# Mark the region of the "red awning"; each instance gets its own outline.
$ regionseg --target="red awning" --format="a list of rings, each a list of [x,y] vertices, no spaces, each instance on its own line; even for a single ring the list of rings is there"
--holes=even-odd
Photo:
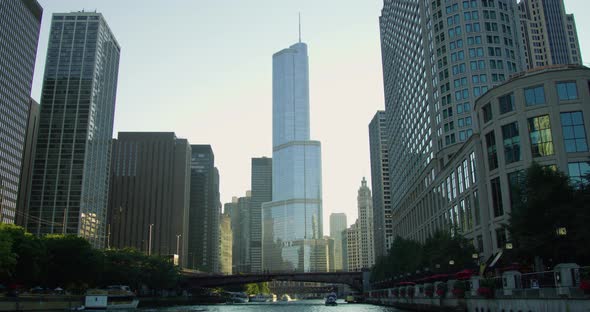
[[[472,270],[467,269],[460,271],[455,274],[455,278],[459,280],[465,280],[470,279],[473,274],[474,276],[474,272]]]

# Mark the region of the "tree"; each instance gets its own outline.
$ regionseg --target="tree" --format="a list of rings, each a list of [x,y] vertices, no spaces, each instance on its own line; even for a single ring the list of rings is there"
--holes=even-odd
[[[16,254],[12,250],[13,241],[11,236],[7,233],[3,231],[0,231],[0,280],[9,280],[13,276],[16,265]],[[4,225],[5,224],[0,224],[0,227]]]
[[[66,285],[68,288],[80,290],[81,291],[91,285],[96,285],[102,272],[103,262],[103,256],[101,252],[92,248],[90,244],[86,239],[72,235],[53,235],[44,236],[42,240],[46,246],[47,250],[47,267],[48,271],[46,284],[53,287]]]
[[[563,261],[571,261],[579,252],[579,247],[585,245],[582,241],[587,235],[587,209],[580,209],[588,204],[582,201],[583,195],[574,189],[570,183],[569,177],[563,173],[548,167],[533,163],[526,171],[526,175],[522,187],[512,191],[519,192],[520,202],[514,204],[507,227],[513,242],[515,255],[525,262],[530,262],[536,255],[546,260]],[[566,229],[567,235],[558,235],[558,230],[562,228]],[[583,224],[579,224],[579,216],[586,220]]]

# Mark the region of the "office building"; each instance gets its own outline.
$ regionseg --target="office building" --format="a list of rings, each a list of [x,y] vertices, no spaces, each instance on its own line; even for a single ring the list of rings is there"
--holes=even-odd
[[[580,52],[580,46],[573,14],[566,14],[563,0],[523,0],[519,2],[519,7],[521,15],[521,29],[526,62],[529,69],[540,67],[555,65],[576,64],[582,65],[582,56]]]
[[[231,218],[228,213],[223,213],[220,219],[220,272],[224,274],[232,274],[232,253],[233,233],[231,227]]]
[[[249,213],[250,221],[250,239],[249,243],[250,253],[250,263],[252,272],[262,272],[262,256],[262,204],[268,202],[272,201],[272,158],[261,157],[263,158],[252,158],[251,163],[251,197]]]
[[[386,256],[394,238],[392,229],[393,215],[391,207],[391,195],[389,169],[386,117],[385,111],[378,111],[373,118],[369,125],[371,176],[372,187],[373,191],[374,242],[375,259]]]
[[[178,254],[181,267],[185,265],[188,231],[190,188],[190,169],[191,149],[187,140],[177,138],[175,134],[170,132],[119,132],[117,139],[113,139],[108,208],[107,238],[106,247],[115,249],[134,248],[147,254],[165,256]]]
[[[273,271],[287,271],[312,272],[323,270],[324,264],[315,261],[316,257],[312,257],[310,253],[315,245],[314,240],[323,240],[322,215],[321,142],[310,140],[309,85],[309,76],[307,47],[305,43],[299,42],[273,55],[273,149],[272,172],[272,202],[263,204],[263,250],[264,258],[263,269]]]
[[[17,203],[17,212],[15,220],[15,224],[25,227],[28,221],[30,200],[32,181],[32,174],[39,124],[40,105],[31,98],[30,102],[28,118],[28,122],[22,165]]]
[[[35,235],[52,234],[74,234],[86,238],[94,247],[103,248],[106,236],[106,219],[108,200],[108,189],[111,155],[111,146],[120,52],[120,47],[101,13],[77,12],[73,13],[54,14],[49,33],[49,42],[42,91],[39,130],[35,156],[27,230]]]
[[[187,267],[205,272],[219,272],[219,221],[221,213],[221,207],[219,189],[219,173],[214,164],[214,154],[210,145],[191,145],[191,171],[189,221],[188,248],[187,254],[188,258]]]
[[[363,266],[361,260],[361,251],[360,240],[361,242],[360,231],[358,225],[358,220],[345,231],[344,234],[346,238],[346,246],[347,262],[346,260],[347,267],[347,271],[352,272],[357,272],[362,270]]]
[[[507,223],[513,205],[518,199],[512,191],[520,183],[523,173],[534,161],[542,165],[551,166],[570,175],[573,184],[587,183],[586,178],[590,170],[588,146],[590,94],[588,83],[590,79],[590,69],[580,66],[568,66],[562,65],[523,73],[503,84],[492,89],[476,101],[475,108],[478,125],[472,138],[464,144],[430,185],[417,195],[417,200],[420,204],[416,208],[404,207],[399,212],[400,217],[394,219],[394,235],[423,242],[438,229],[457,228],[461,233],[474,242],[482,260],[489,258],[503,249],[509,237],[503,225]]]
[[[14,223],[17,216],[17,199],[19,192],[19,184],[22,176],[23,158],[27,133],[31,91],[43,9],[36,0],[14,0],[0,2],[0,117],[0,182],[0,223]],[[25,214],[24,210],[18,213]]]
[[[334,242],[334,261],[334,268],[333,266],[334,271],[344,271],[343,259],[342,238],[342,232],[346,230],[347,226],[347,219],[345,213],[331,213],[330,216],[330,237]]]
[[[250,236],[250,219],[251,221],[250,215],[252,195],[251,191],[247,191],[244,197],[233,197],[231,203],[226,203],[224,206],[225,213],[229,215],[231,222],[231,227],[233,236],[232,251],[232,270],[234,274],[241,273],[251,273],[251,261]]]
[[[361,186],[358,191],[357,201],[358,205],[358,229],[360,236],[360,240],[359,244],[360,250],[360,264],[362,268],[370,269],[375,264],[374,249],[373,210],[372,203],[373,203],[370,189],[368,188],[366,179],[363,177],[361,182]]]

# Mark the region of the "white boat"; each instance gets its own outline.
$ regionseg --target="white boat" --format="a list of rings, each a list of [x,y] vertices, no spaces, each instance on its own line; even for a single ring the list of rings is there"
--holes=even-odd
[[[291,297],[287,294],[283,294],[280,298],[280,301],[287,302],[292,301]]]
[[[85,304],[84,306],[85,310],[113,310],[132,309],[136,309],[139,303],[139,299],[137,299],[136,295],[132,292],[128,286],[120,285],[114,285],[112,286],[108,286],[107,289],[96,289],[88,290],[85,299]]]
[[[267,296],[263,294],[256,294],[255,296],[251,296],[249,299],[250,302],[255,302],[259,303],[264,302],[268,302],[270,298]]]
[[[248,297],[246,293],[240,292],[229,292],[230,298],[228,302],[225,303],[247,303],[248,301]]]

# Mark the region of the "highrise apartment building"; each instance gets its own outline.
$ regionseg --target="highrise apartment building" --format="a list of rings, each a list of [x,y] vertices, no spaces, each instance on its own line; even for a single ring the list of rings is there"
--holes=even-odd
[[[120,52],[120,47],[101,13],[77,12],[73,13],[54,14],[49,34],[49,40],[42,92],[39,131],[36,149],[28,224],[26,229],[35,235],[50,234],[76,234],[88,239],[93,246],[100,248],[104,247],[106,232],[106,223],[112,135]]]
[[[219,272],[219,221],[221,213],[221,207],[219,189],[219,173],[214,164],[214,155],[210,145],[191,145],[191,171],[190,194],[189,225],[187,258],[187,267],[206,272]]]
[[[272,201],[272,158],[261,157],[263,158],[252,158],[251,163],[251,196],[249,214],[250,219],[249,223],[250,233],[249,245],[250,251],[250,263],[252,272],[262,272],[262,256],[262,204],[268,202]]]
[[[434,183],[442,171],[456,155],[465,152],[462,145],[473,135],[476,122],[472,113],[475,100],[494,86],[503,82],[526,67],[520,32],[520,17],[516,2],[507,0],[432,1],[428,2],[413,0],[402,1],[384,0],[380,22],[388,149],[392,212],[395,216],[393,226],[393,237],[403,232],[409,216],[420,212],[433,195]],[[434,222],[420,229],[409,229],[421,233],[416,237],[425,238],[442,225]],[[457,177],[448,177],[456,181]]]
[[[36,0],[12,0],[0,2],[0,114],[2,118],[0,122],[0,223],[14,223],[17,216],[17,201],[28,123],[30,100],[37,48],[43,9]]]
[[[223,213],[220,219],[220,272],[224,274],[232,274],[232,263],[233,233],[231,227],[231,218],[229,214]]]
[[[385,111],[378,111],[373,118],[369,125],[370,151],[371,175],[373,194],[374,245],[375,259],[386,255],[394,239],[392,226],[393,218],[391,199],[391,189],[389,171],[389,164],[387,134],[386,117]]]
[[[582,57],[576,29],[575,20],[573,14],[566,14],[563,0],[521,0],[519,4],[521,15],[521,28],[526,62],[529,69],[553,65],[577,64],[582,65]]]
[[[360,264],[362,268],[370,268],[375,264],[374,247],[374,229],[373,231],[374,224],[372,200],[371,191],[367,185],[367,180],[363,177],[361,182],[361,186],[358,191],[357,201],[358,205],[358,228],[360,236],[359,249],[360,247]]]
[[[310,140],[309,85],[309,76],[307,47],[305,43],[299,42],[273,55],[273,149],[272,172],[272,202],[263,204],[263,250],[264,255],[263,270],[311,272],[324,270],[325,265],[314,260],[323,258],[313,255],[317,240],[323,240],[322,216],[321,149],[320,142]]]
[[[190,190],[190,171],[191,149],[187,140],[178,138],[172,132],[119,132],[117,139],[113,139],[111,169],[109,191],[107,247],[120,249],[131,247],[152,255],[166,256],[178,254],[181,267],[186,264],[189,208]]]
[[[346,230],[347,226],[347,218],[345,213],[332,213],[330,216],[330,237],[334,242],[334,271],[340,271],[344,270],[343,252],[342,243],[342,232]]]

